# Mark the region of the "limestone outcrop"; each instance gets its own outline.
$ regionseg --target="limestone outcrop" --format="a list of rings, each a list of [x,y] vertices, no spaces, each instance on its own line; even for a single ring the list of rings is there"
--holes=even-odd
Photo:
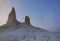
[[[15,9],[16,8],[12,7],[12,10],[9,15],[8,18],[7,24],[15,24],[19,23],[16,18],[16,14]]]
[[[30,24],[30,20],[29,16],[25,16],[25,24],[31,25]]]

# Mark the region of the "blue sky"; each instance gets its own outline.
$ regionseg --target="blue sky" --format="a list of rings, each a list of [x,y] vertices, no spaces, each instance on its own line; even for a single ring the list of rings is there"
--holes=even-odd
[[[31,24],[37,27],[45,29],[52,31],[59,31],[60,27],[60,1],[58,0],[4,0],[6,1],[2,0],[0,2],[1,3],[0,6],[1,6],[0,11],[0,17],[1,21],[0,19],[0,25],[5,24],[3,23],[7,23],[6,22],[8,18],[7,19],[9,12],[10,12],[12,7],[14,6],[16,11],[16,14],[18,21],[23,22],[24,22],[24,19],[26,15],[30,17],[31,21]],[[6,20],[6,21],[5,22],[5,20]]]

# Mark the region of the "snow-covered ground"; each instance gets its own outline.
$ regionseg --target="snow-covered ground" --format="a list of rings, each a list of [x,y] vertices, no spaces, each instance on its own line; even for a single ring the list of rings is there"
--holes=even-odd
[[[24,24],[19,24],[21,25],[12,26],[5,29],[5,28],[1,30],[0,31],[0,41],[60,41],[60,34],[55,33],[42,29],[32,26],[31,26]]]

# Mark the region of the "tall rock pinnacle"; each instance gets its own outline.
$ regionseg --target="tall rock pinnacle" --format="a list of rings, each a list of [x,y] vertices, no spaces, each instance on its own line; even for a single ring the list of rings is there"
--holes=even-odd
[[[29,16],[25,16],[25,23],[29,25],[30,25],[30,20]]]
[[[15,9],[16,8],[12,7],[12,11],[10,13],[8,17],[8,21],[7,22],[8,24],[13,23],[17,23],[18,22],[16,18],[16,14]]]

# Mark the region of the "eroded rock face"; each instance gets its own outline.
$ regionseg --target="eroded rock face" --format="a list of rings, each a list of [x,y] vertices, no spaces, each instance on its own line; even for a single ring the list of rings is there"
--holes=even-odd
[[[17,19],[16,18],[16,14],[15,9],[16,8],[12,7],[12,11],[10,13],[8,17],[8,19],[7,23],[10,24],[14,23],[18,23]]]
[[[30,25],[30,20],[29,16],[25,16],[25,23],[29,25]]]

